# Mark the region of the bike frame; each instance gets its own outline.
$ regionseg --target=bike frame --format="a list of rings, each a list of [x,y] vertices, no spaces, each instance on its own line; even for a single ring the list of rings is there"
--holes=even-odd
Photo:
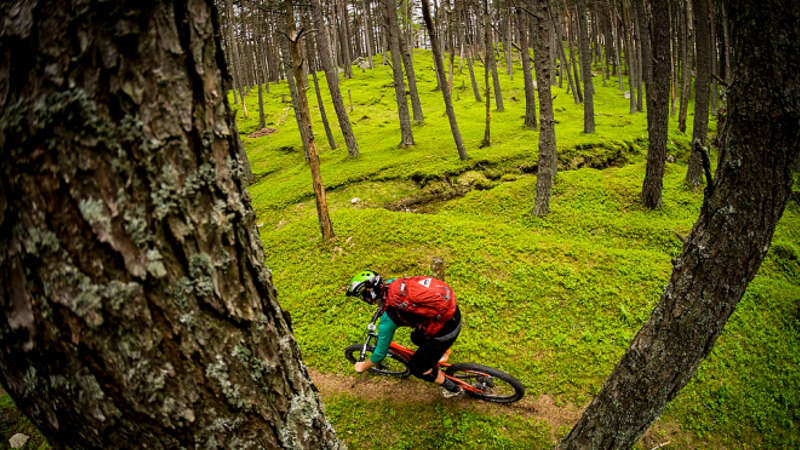
[[[377,328],[376,323],[383,312],[382,304],[378,308],[373,316],[371,322],[368,324],[366,337],[360,353],[359,361],[365,361],[367,348],[373,339],[377,342],[378,336],[376,332]],[[415,351],[397,343],[392,341],[389,347],[390,352],[403,358],[408,362],[415,353]],[[454,377],[442,372],[445,377],[451,380],[464,390],[479,393],[483,391],[465,382],[458,378]],[[434,367],[443,368],[450,367],[452,364],[445,362],[440,362]],[[490,377],[490,375],[479,371],[468,371],[478,375]]]

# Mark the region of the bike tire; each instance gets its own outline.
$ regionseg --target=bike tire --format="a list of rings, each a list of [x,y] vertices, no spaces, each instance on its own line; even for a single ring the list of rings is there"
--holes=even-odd
[[[473,363],[456,363],[446,368],[445,373],[466,383],[478,389],[478,392],[464,389],[468,395],[486,401],[498,403],[512,403],[518,401],[524,396],[525,390],[521,382],[509,374],[494,368]]]
[[[401,356],[394,353],[390,349],[387,354],[386,358],[377,365],[368,369],[371,373],[396,377],[401,378],[405,378],[409,376],[411,372],[406,359]],[[349,362],[354,364],[358,359],[364,344],[355,344],[348,346],[345,350],[345,356]],[[368,345],[366,355],[368,359],[376,347],[372,345]]]

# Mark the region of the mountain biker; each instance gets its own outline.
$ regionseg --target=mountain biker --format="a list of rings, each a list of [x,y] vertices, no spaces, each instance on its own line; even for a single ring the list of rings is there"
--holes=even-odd
[[[441,385],[443,397],[451,397],[462,393],[461,388],[438,369],[437,363],[446,361],[451,347],[461,330],[461,315],[457,305],[455,294],[445,282],[431,277],[420,276],[405,278],[390,279],[384,283],[380,275],[371,270],[365,270],[354,276],[347,291],[347,296],[359,297],[370,305],[380,304],[383,310],[378,327],[378,339],[374,350],[369,359],[354,364],[356,372],[361,373],[378,364],[385,358],[396,329],[400,326],[414,327],[410,339],[419,347],[408,363],[412,374],[421,379]]]

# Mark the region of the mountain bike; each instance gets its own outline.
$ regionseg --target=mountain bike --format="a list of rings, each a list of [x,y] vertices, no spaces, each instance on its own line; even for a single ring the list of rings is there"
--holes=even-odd
[[[437,366],[444,369],[445,377],[451,379],[469,395],[482,400],[498,403],[512,403],[521,399],[524,395],[524,388],[521,382],[512,376],[498,369],[474,363],[457,363],[439,362]],[[407,378],[410,374],[409,361],[415,352],[395,342],[391,342],[387,355],[379,364],[368,369],[371,373],[402,378]],[[348,346],[345,350],[345,356],[350,363],[364,360],[375,350],[375,345],[371,344],[373,340],[377,342],[376,323],[383,311],[380,305],[367,326],[366,338],[363,344],[355,344]]]

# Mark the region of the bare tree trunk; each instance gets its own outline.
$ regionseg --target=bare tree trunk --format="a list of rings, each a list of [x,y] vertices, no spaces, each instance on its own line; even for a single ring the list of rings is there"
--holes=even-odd
[[[800,3],[789,1],[750,1],[730,10],[732,41],[738,43],[735,71],[737,79],[729,91],[729,123],[722,141],[724,155],[712,186],[707,187],[700,215],[675,263],[671,279],[649,319],[638,333],[597,396],[559,447],[563,449],[593,448],[597,449],[630,448],[694,375],[700,363],[709,353],[768,251],[775,227],[783,212],[793,184],[792,164],[798,161],[800,130],[800,70],[786,71],[784,67],[800,67],[800,38],[795,24],[800,23]],[[774,45],[763,46],[763,30],[769,30]]]
[[[550,36],[552,32],[550,25],[548,0],[537,0],[532,21],[537,30],[534,42],[535,48],[534,55],[540,107],[540,122],[536,196],[532,213],[537,216],[546,215],[550,211],[549,204],[551,189],[555,181],[557,166],[556,139],[554,128],[554,114],[550,86],[547,81],[550,77],[551,72],[549,53]]]
[[[484,74],[485,90],[486,103],[485,122],[485,131],[483,140],[480,146],[481,148],[491,146],[491,135],[490,131],[491,119],[490,102],[491,88],[489,82],[489,60],[494,58],[491,44],[490,23],[488,5],[488,0],[484,0],[484,32],[485,54]]]
[[[359,156],[359,149],[339,87],[339,80],[337,71],[330,56],[330,45],[328,40],[328,36],[325,31],[327,28],[323,19],[322,8],[319,0],[311,0],[311,12],[313,17],[314,25],[317,31],[315,35],[319,51],[320,60],[323,67],[339,125],[346,142],[349,157],[354,158]]]
[[[561,61],[561,72],[566,72],[568,80],[568,86],[572,93],[575,103],[579,105],[582,100],[579,87],[577,89],[575,83],[573,80],[570,62],[566,57],[563,45],[563,37],[561,31],[561,20],[553,15],[553,10],[550,10],[550,19],[553,25]],[[572,50],[571,40],[567,39],[570,47],[570,53]]]
[[[472,61],[473,48],[474,48],[473,42],[474,36],[470,32],[470,44],[467,50],[467,64],[474,96],[476,102],[482,102],[478,85],[474,71]],[[468,20],[469,11],[464,7],[461,12],[465,23],[470,24],[472,22]],[[462,41],[466,41],[464,29],[460,27],[461,39]],[[468,25],[466,28],[470,28]]]
[[[374,69],[373,54],[374,56],[374,43],[375,41],[373,25],[373,20],[371,10],[371,0],[361,0],[362,4],[362,7],[364,10],[366,18],[366,27],[367,49],[369,65],[370,69]]]
[[[306,94],[306,77],[303,71],[303,60],[300,40],[305,37],[297,33],[291,2],[287,2],[285,6],[286,10],[286,37],[291,55],[293,73],[296,86],[298,102],[295,107],[299,110],[302,127],[307,131],[302,136],[306,140],[304,144],[307,151],[309,167],[311,171],[317,211],[323,241],[328,241],[335,237],[328,209],[325,191],[321,176],[319,159],[311,123],[310,111]]]
[[[511,32],[512,28],[512,15],[509,9],[504,15],[504,50],[507,74],[513,81],[513,68],[512,61],[513,57],[512,34]]]
[[[576,103],[580,103],[583,102],[583,96],[581,84],[581,76],[578,71],[578,66],[576,52],[573,50],[574,46],[574,41],[572,29],[572,20],[568,8],[565,7],[565,10],[567,22],[567,28],[566,32],[568,37],[569,50],[573,75],[574,75],[574,92],[577,97]]]
[[[681,93],[678,120],[678,129],[685,134],[686,130],[686,120],[688,109],[688,105],[691,88],[692,70],[692,66],[689,48],[689,41],[691,43],[689,22],[691,17],[690,0],[681,0],[681,28],[680,32],[681,62]]]
[[[517,9],[517,13],[520,47],[520,56],[522,64],[526,104],[524,124],[528,129],[533,129],[537,128],[536,109],[535,89],[531,73],[528,34],[529,30],[527,14],[521,9]],[[549,78],[544,80],[549,86]],[[545,46],[549,53],[550,45]],[[542,39],[542,36],[537,36],[538,39]],[[537,80],[542,81],[537,75]],[[548,69],[548,76],[550,72]]]
[[[381,0],[383,4],[384,16],[384,23],[390,47],[393,73],[394,85],[395,92],[401,131],[401,138],[400,147],[404,148],[411,145],[415,145],[411,128],[411,124],[405,90],[404,78],[402,68],[400,41],[399,36],[400,30],[397,23],[397,13],[395,0]]]
[[[428,4],[428,0],[422,0],[422,8],[423,16],[431,42],[435,66],[440,85],[444,88],[441,91],[443,96],[452,134],[461,160],[466,160],[468,158],[456,119],[449,88],[447,82],[442,59],[441,50],[439,47],[439,39],[433,25]]]
[[[418,123],[422,123],[424,121],[424,117],[421,106],[421,101],[417,90],[416,77],[413,64],[413,48],[409,46],[398,29],[399,44],[401,49],[402,62],[404,66],[408,83],[410,97],[412,106],[413,120]]]
[[[645,208],[655,209],[661,207],[662,191],[662,183],[664,172],[668,126],[668,103],[670,80],[669,60],[670,44],[669,22],[670,18],[667,2],[652,2],[652,8],[653,16],[651,25],[653,33],[647,33],[651,38],[651,55],[653,60],[649,66],[652,73],[648,76],[647,93],[647,116],[649,141],[646,171],[641,196]]]
[[[693,5],[696,53],[695,97],[693,127],[692,145],[705,146],[707,137],[709,110],[709,91],[711,71],[711,40],[709,0],[693,0]],[[693,151],[690,156],[685,180],[686,184],[695,189],[702,183],[702,164],[699,154]]]
[[[169,3],[115,2],[77,11],[70,2],[18,2],[0,3],[4,23],[0,46],[3,61],[26,61],[26,65],[0,66],[0,156],[5,163],[0,166],[0,286],[0,383],[51,444],[58,448],[95,448],[147,446],[153,448],[237,447],[262,448],[341,448],[329,424],[276,295],[255,224],[255,216],[243,179],[237,131],[225,93],[231,84],[220,47],[218,14],[211,2]],[[108,30],[130,30],[122,36]]]
[[[492,32],[490,24],[491,24],[491,17],[487,14],[488,21],[487,23],[487,27],[489,35],[489,39],[487,42],[488,48],[486,54],[487,58],[486,62],[489,66],[491,73],[494,86],[496,106],[497,104],[496,112],[504,112],[504,107],[502,93],[500,87],[499,77],[497,69],[497,63],[493,47]]]
[[[576,18],[578,26],[581,66],[584,85],[584,133],[595,133],[594,109],[593,98],[594,88],[593,90],[591,55],[589,45],[589,38],[587,34],[587,26],[583,0],[576,0],[577,9]]]
[[[283,59],[283,67],[289,89],[296,121],[301,138],[305,160],[308,161],[309,156],[307,144],[310,140],[305,134],[311,130],[303,126],[299,105],[299,95],[295,81],[292,73],[294,64],[292,60],[292,54],[287,40],[281,36],[280,41],[281,51]]]
[[[317,54],[314,43],[314,39],[310,36],[305,38],[306,46],[306,50],[308,57],[309,70],[312,75],[315,93],[320,113],[321,118],[328,142],[331,149],[336,149],[337,147],[328,119],[320,89],[317,75],[318,67],[313,62],[313,55]],[[310,22],[309,24],[307,18],[304,18],[304,25],[307,29],[311,29]]]
[[[350,44],[349,21],[349,17],[347,13],[347,9],[346,0],[334,0],[333,8],[335,8],[337,17],[339,17],[340,21],[339,26],[337,27],[339,35],[340,53],[341,64],[344,71],[344,76],[349,79],[353,78],[352,68],[352,62]]]
[[[629,94],[630,106],[629,113],[633,114],[637,112],[636,91],[636,81],[638,77],[637,71],[638,67],[637,58],[637,53],[634,47],[633,40],[633,30],[631,29],[632,23],[630,19],[630,11],[623,0],[622,8],[624,19],[620,21],[622,32],[625,38],[625,59],[628,67],[629,79]],[[630,24],[626,27],[625,23]]]

